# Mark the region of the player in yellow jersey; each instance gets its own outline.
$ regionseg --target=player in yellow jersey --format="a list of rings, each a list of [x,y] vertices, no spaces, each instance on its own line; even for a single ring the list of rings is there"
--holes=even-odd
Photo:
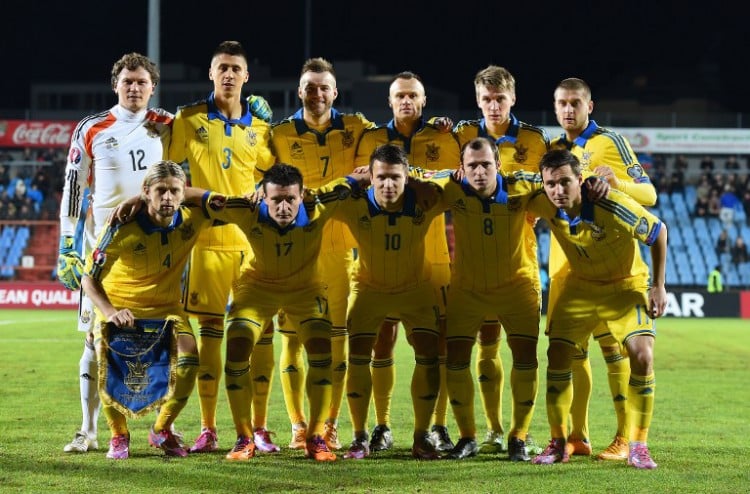
[[[419,76],[411,72],[403,72],[396,75],[391,82],[388,101],[393,113],[393,118],[388,124],[365,132],[359,143],[356,160],[357,166],[369,164],[371,154],[376,147],[388,143],[396,145],[404,149],[411,165],[425,169],[456,168],[459,164],[460,147],[453,133],[443,129],[440,123],[431,124],[424,120],[423,111],[427,101],[424,86]],[[447,399],[444,358],[445,354],[444,331],[445,302],[450,281],[450,260],[445,229],[445,215],[437,215],[431,226],[426,242],[426,256],[431,265],[431,282],[435,290],[440,314],[441,340],[441,388],[432,428],[432,437],[440,451],[450,450],[453,446],[446,427]],[[375,346],[372,364],[373,394],[377,423],[372,432],[370,447],[374,451],[390,449],[393,442],[390,426],[390,405],[395,379],[395,368],[393,364],[393,351],[396,341],[398,320],[387,318],[380,331]]]
[[[82,285],[96,306],[98,324],[94,329],[100,368],[107,365],[107,354],[102,341],[102,327],[109,322],[119,327],[132,327],[136,319],[173,319],[177,336],[177,364],[174,370],[176,380],[173,394],[161,407],[155,423],[149,435],[149,441],[153,446],[162,448],[168,456],[187,457],[187,451],[171,431],[171,426],[192,393],[198,368],[198,352],[195,338],[187,316],[180,304],[181,278],[191,250],[201,231],[211,227],[213,220],[198,208],[181,207],[186,178],[183,169],[175,162],[161,161],[150,166],[143,180],[142,189],[147,208],[135,215],[132,222],[123,225],[109,226],[101,231],[95,250],[87,259]],[[125,416],[110,402],[104,402],[103,411],[112,434],[107,459],[125,459],[129,457],[130,436]]]
[[[584,174],[592,173],[607,178],[612,188],[627,194],[644,206],[652,206],[656,200],[656,191],[627,141],[623,136],[608,129],[600,127],[590,117],[594,107],[589,86],[582,79],[568,78],[559,83],[554,94],[555,114],[564,134],[552,141],[552,148],[569,150],[578,157]],[[627,408],[629,364],[627,356],[606,328],[603,326],[592,334],[599,344],[607,366],[608,380],[617,418],[617,431],[611,444],[597,456],[603,460],[626,460],[627,454],[628,406]],[[569,454],[589,455],[592,451],[588,428],[588,407],[592,386],[591,369],[588,357],[588,347],[584,347],[584,352],[574,357],[573,374],[574,378],[574,399],[571,411],[571,429],[567,444]],[[566,262],[554,237],[552,237],[549,260],[550,285],[548,300],[548,311],[554,309],[559,289],[567,270]]]
[[[319,187],[333,179],[343,177],[353,170],[357,144],[364,130],[376,126],[361,114],[344,114],[332,107],[338,95],[334,67],[327,59],[313,58],[303,63],[297,92],[303,106],[291,116],[273,125],[272,145],[278,162],[291,164],[300,170],[308,187]],[[338,421],[345,383],[347,354],[346,349],[346,311],[349,288],[349,273],[352,260],[352,249],[356,245],[346,226],[337,220],[330,220],[325,226],[318,263],[326,285],[330,316],[333,326],[331,337],[333,378],[331,403],[326,420],[324,438],[330,449],[341,449],[341,444],[338,438]],[[281,377],[287,409],[292,426],[291,448],[304,448],[307,424],[303,408],[305,363],[301,360],[300,341],[282,328]]]
[[[226,41],[219,44],[213,53],[209,70],[209,77],[215,87],[206,100],[179,108],[173,124],[169,158],[177,162],[187,160],[192,186],[219,191],[225,194],[241,195],[254,190],[256,167],[266,169],[275,161],[270,148],[270,125],[259,118],[254,118],[247,103],[242,99],[242,88],[249,78],[246,53],[241,44],[235,41]],[[236,225],[225,225],[203,232],[190,259],[189,270],[185,283],[183,299],[185,310],[198,319],[200,330],[200,369],[198,375],[198,387],[201,409],[202,430],[190,452],[214,451],[219,447],[216,432],[216,412],[219,384],[222,371],[221,353],[224,311],[229,299],[231,283],[239,276],[240,268],[251,254],[248,241]],[[254,382],[269,384],[273,367],[272,349],[270,345],[258,345],[269,354],[264,365],[253,365]],[[259,423],[259,440],[267,437],[264,423]],[[263,397],[267,395],[267,389],[259,387],[257,395]],[[278,451],[278,446],[270,444],[267,451]]]
[[[516,102],[515,78],[506,68],[490,64],[476,73],[474,83],[477,105],[482,111],[482,119],[462,121],[453,129],[462,146],[476,137],[485,137],[492,140],[498,148],[500,170],[506,174],[521,171],[537,174],[539,160],[549,148],[549,140],[543,129],[518,120],[511,111]],[[497,453],[505,451],[504,430],[502,423],[502,396],[504,380],[504,373],[499,351],[501,337],[500,324],[489,318],[478,333],[478,354],[475,365],[487,426],[487,432],[480,448],[481,453]],[[528,374],[532,369],[514,367],[535,362],[536,347],[528,348],[528,355],[514,364],[511,374],[511,387],[526,386],[536,387],[537,381],[524,378],[514,383],[522,375]],[[534,219],[530,218],[523,232],[529,259],[534,263],[537,259],[537,241],[534,229]],[[538,289],[542,289],[537,268],[532,274]],[[532,441],[526,436],[525,446],[532,447]],[[511,457],[518,456],[511,451]]]
[[[438,353],[437,347],[439,334],[436,310],[437,301],[430,283],[430,265],[425,256],[425,240],[432,218],[443,213],[435,199],[425,199],[406,185],[408,178],[408,160],[402,148],[386,143],[376,148],[371,157],[370,172],[371,187],[351,205],[337,210],[336,215],[347,223],[358,244],[358,255],[355,265],[347,315],[349,338],[349,361],[347,381],[347,396],[354,438],[344,458],[361,459],[370,455],[367,420],[373,385],[370,370],[373,348],[382,324],[386,318],[403,321],[409,341],[415,353],[415,363],[411,383],[411,394],[414,411],[413,456],[420,459],[438,459],[439,455],[430,437],[429,428],[439,386]]]
[[[350,196],[352,186],[358,187],[353,177],[341,178],[303,197],[303,178],[298,168],[284,164],[275,164],[266,171],[263,178],[263,200],[258,206],[243,199],[228,198],[222,219],[236,224],[250,241],[254,257],[242,270],[240,277],[233,287],[233,299],[226,314],[227,354],[225,373],[227,392],[238,438],[233,449],[225,456],[231,461],[246,461],[255,456],[254,431],[250,412],[253,388],[248,361],[264,330],[278,311],[282,309],[295,331],[291,334],[305,346],[308,368],[306,387],[310,410],[305,447],[307,457],[320,461],[333,461],[337,457],[328,448],[322,436],[331,395],[331,326],[326,289],[317,260],[327,221],[342,201]]]
[[[552,438],[546,450],[532,461],[537,465],[569,461],[569,454],[566,448],[567,422],[573,397],[572,358],[585,349],[592,334],[603,325],[630,356],[627,402],[631,419],[626,437],[629,441],[628,464],[641,469],[657,468],[646,445],[653,414],[655,386],[653,349],[656,333],[654,319],[662,315],[666,307],[665,272],[667,245],[667,228],[661,221],[628,195],[613,189],[606,198],[594,204],[585,197],[581,165],[577,157],[566,149],[549,151],[541,160],[540,167],[546,196],[538,196],[529,205],[530,210],[547,221],[566,257],[569,272],[561,285],[555,305],[548,314],[547,334],[549,338],[546,403]],[[649,268],[639,254],[638,240],[650,246],[652,262],[650,281]]]
[[[455,240],[454,259],[447,308],[447,384],[451,403],[461,436],[456,445],[444,458],[461,459],[475,455],[478,451],[474,413],[474,386],[470,369],[472,349],[480,330],[488,332],[497,326],[487,327],[487,321],[502,321],[513,356],[513,369],[511,382],[513,410],[508,445],[510,461],[528,461],[525,440],[533,413],[537,387],[537,366],[536,347],[538,338],[541,300],[535,251],[527,250],[524,235],[527,227],[526,204],[540,189],[539,175],[520,171],[505,175],[499,175],[498,150],[492,140],[479,136],[467,142],[462,149],[461,170],[464,177],[461,181],[452,174],[437,173],[431,180],[442,186],[442,206],[452,212]],[[496,330],[493,338],[500,339]]]

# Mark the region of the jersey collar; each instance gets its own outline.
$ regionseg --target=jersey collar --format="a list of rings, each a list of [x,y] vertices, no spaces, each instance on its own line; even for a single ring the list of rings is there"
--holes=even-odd
[[[135,220],[141,228],[146,234],[159,233],[167,233],[171,232],[183,223],[182,208],[178,208],[173,215],[172,220],[169,226],[165,227],[158,226],[153,223],[145,210],[143,209],[136,214]]]
[[[390,212],[385,210],[380,207],[375,199],[374,192],[374,188],[370,187],[367,191],[367,200],[369,213],[371,217],[379,215],[386,215],[392,217],[405,216],[416,217],[416,194],[412,189],[407,186],[404,191],[404,201],[401,211],[395,212]]]
[[[249,109],[249,104],[245,101],[241,101],[243,108],[243,115],[238,119],[229,119],[218,110],[215,103],[215,95],[212,90],[207,100],[207,113],[209,121],[216,119],[218,119],[224,122],[225,134],[227,136],[231,136],[231,129],[233,125],[242,125],[248,127],[252,124],[252,114]]]
[[[405,136],[399,133],[395,125],[395,120],[391,119],[388,123],[386,127],[387,128],[388,140],[390,142],[395,140],[399,140],[403,142],[404,151],[408,156],[411,152],[411,139],[425,127],[425,122],[424,117],[420,117],[419,124],[416,128],[414,132],[409,136]]]
[[[508,201],[507,184],[499,173],[496,177],[497,185],[494,194],[487,198],[481,198],[471,186],[466,178],[463,178],[461,182],[461,186],[464,192],[468,196],[474,196],[481,202],[484,204],[489,204],[493,203],[500,204],[507,204]]]
[[[478,135],[492,140],[499,146],[507,142],[513,144],[517,142],[520,125],[518,119],[510,112],[509,118],[510,122],[505,135],[501,136],[496,139],[491,136],[487,130],[485,118],[481,118]]]
[[[565,133],[561,134],[560,140],[566,147],[567,149],[571,149],[574,144],[584,149],[588,141],[600,127],[598,125],[594,120],[589,120],[589,123],[582,133],[576,138],[572,142],[567,140],[567,137]]]
[[[585,184],[581,186],[582,202],[581,212],[578,217],[571,219],[563,208],[559,208],[556,215],[556,218],[561,219],[568,222],[570,234],[577,234],[578,227],[581,222],[593,224],[594,220],[594,202],[590,201],[587,196],[587,188]]]
[[[263,201],[260,201],[259,210],[258,222],[265,224],[277,230],[280,235],[284,235],[296,228],[301,228],[310,225],[310,221],[304,203],[300,205],[297,216],[296,216],[295,220],[286,227],[282,228],[270,217],[267,204]]]

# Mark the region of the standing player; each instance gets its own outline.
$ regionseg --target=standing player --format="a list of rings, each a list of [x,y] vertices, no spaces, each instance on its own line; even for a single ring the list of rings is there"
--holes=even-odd
[[[148,103],[160,78],[158,68],[150,59],[138,53],[128,53],[114,63],[111,73],[111,86],[119,102],[107,111],[88,116],[79,122],[73,134],[65,172],[65,179],[60,210],[60,257],[58,261],[58,278],[70,289],[78,289],[83,266],[80,255],[74,248],[76,227],[81,211],[84,191],[88,186],[90,193],[90,215],[86,224],[83,242],[85,258],[92,248],[110,212],[123,200],[139,193],[149,165],[163,158],[164,145],[168,138],[172,115],[162,109],[148,109]],[[64,447],[65,452],[79,453],[98,449],[97,434],[97,422],[100,405],[98,390],[98,369],[93,340],[93,331],[96,321],[93,303],[83,292],[79,308],[78,329],[86,332],[85,347],[79,363],[81,405],[83,416],[81,427],[71,442]]]
[[[362,459],[370,454],[367,427],[367,418],[373,387],[370,371],[373,348],[381,326],[386,318],[403,321],[415,356],[415,363],[411,383],[411,393],[414,411],[413,458],[434,459],[440,458],[429,435],[430,420],[433,413],[439,386],[438,347],[439,330],[437,326],[436,301],[429,279],[429,264],[425,257],[425,240],[432,218],[443,213],[434,200],[425,200],[410,188],[405,188],[408,177],[408,160],[402,148],[388,144],[376,148],[371,157],[370,168],[371,187],[351,207],[339,208],[336,213],[349,227],[358,244],[358,256],[355,267],[347,316],[349,335],[349,364],[347,380],[347,395],[354,436],[345,458]]]
[[[539,160],[549,148],[549,141],[543,129],[520,121],[510,112],[516,101],[515,78],[505,67],[490,65],[476,73],[474,80],[476,100],[483,116],[480,120],[460,121],[454,131],[462,146],[476,137],[484,137],[492,140],[498,148],[500,169],[505,175],[519,171],[537,173]],[[501,340],[500,325],[493,319],[484,322],[478,336],[478,355],[475,363],[488,431],[479,450],[484,453],[497,453],[505,450],[502,416],[502,398],[504,375],[499,349]],[[514,360],[511,375],[511,389],[520,391],[523,387],[522,395],[535,399],[538,379],[538,364],[536,358],[536,336],[533,346],[517,346],[517,352],[524,352],[523,357]],[[532,217],[523,229],[523,236],[528,252],[527,260],[537,263],[537,246]],[[530,272],[537,289],[541,291],[538,267]],[[510,436],[517,437],[516,433],[512,430]],[[529,428],[527,422],[524,432]]]
[[[180,108],[175,118],[169,152],[169,158],[179,163],[187,159],[192,186],[220,191],[225,194],[240,195],[254,191],[256,166],[265,169],[275,161],[270,148],[270,124],[251,114],[248,103],[242,99],[242,89],[249,77],[246,52],[240,43],[235,41],[224,41],[213,51],[208,78],[213,81],[214,89],[205,100]],[[248,241],[236,225],[224,225],[203,232],[191,256],[183,298],[185,310],[197,318],[200,326],[198,389],[201,409],[201,432],[190,452],[208,452],[217,450],[216,417],[219,383],[222,371],[221,348],[225,307],[228,303],[232,281],[237,279],[241,266],[251,254]],[[264,424],[256,424],[260,429],[257,436],[259,450],[271,452],[278,451],[278,447],[271,442]],[[254,381],[270,383],[273,358],[269,355],[270,365],[253,365]],[[258,345],[265,348],[267,353],[272,353],[271,345]]]
[[[549,338],[546,404],[552,439],[545,451],[532,461],[538,465],[569,461],[569,454],[566,448],[567,422],[573,397],[572,356],[584,350],[591,335],[604,326],[614,339],[626,349],[630,357],[629,390],[627,403],[632,419],[625,436],[629,441],[628,465],[644,469],[657,468],[647,448],[647,437],[653,413],[655,385],[653,362],[653,348],[655,335],[654,319],[662,315],[666,307],[665,272],[667,245],[667,229],[663,223],[629,196],[617,190],[611,190],[607,198],[593,204],[585,197],[580,162],[575,155],[565,149],[549,151],[539,163],[546,197],[540,196],[530,203],[530,209],[547,221],[568,262],[569,274],[560,286],[557,300],[549,315],[547,334]],[[649,287],[649,268],[639,254],[638,240],[651,246],[652,268]]]
[[[311,58],[303,64],[297,93],[303,106],[294,115],[274,125],[272,140],[274,152],[279,162],[291,164],[300,170],[308,187],[319,187],[335,178],[340,178],[353,171],[356,147],[364,130],[376,126],[360,114],[342,114],[332,106],[338,95],[334,66],[324,58]],[[337,220],[330,220],[325,226],[318,263],[326,285],[330,316],[333,325],[331,337],[333,378],[331,404],[325,424],[325,439],[330,449],[341,449],[338,437],[338,421],[345,383],[347,354],[346,349],[346,311],[352,250],[356,245],[345,225]],[[284,395],[292,427],[291,448],[304,448],[307,426],[302,405],[303,401],[304,366],[302,362],[297,339],[285,336],[282,340],[281,364]],[[289,336],[283,329],[282,334]]]
[[[442,205],[451,211],[455,236],[455,251],[447,309],[447,383],[451,404],[462,437],[445,458],[460,459],[477,454],[476,431],[474,415],[474,387],[470,370],[472,349],[482,326],[488,320],[502,321],[508,335],[508,343],[513,354],[512,405],[512,420],[508,443],[510,461],[528,461],[525,442],[533,412],[537,389],[537,366],[536,348],[538,338],[541,300],[535,251],[528,250],[523,231],[527,228],[526,203],[541,188],[538,175],[519,171],[505,176],[499,175],[496,145],[490,140],[480,136],[469,141],[462,147],[461,170],[465,178],[459,182],[453,177],[441,178],[439,173],[433,180],[443,187]]]
[[[555,114],[564,134],[553,140],[551,147],[555,149],[568,149],[579,159],[583,172],[606,177],[612,188],[625,193],[644,206],[653,206],[656,201],[656,191],[626,139],[616,132],[600,127],[589,117],[594,107],[589,86],[579,78],[568,78],[559,83],[554,94]],[[627,460],[627,432],[629,428],[627,411],[629,364],[627,355],[623,353],[617,341],[603,325],[593,332],[594,339],[599,342],[607,367],[609,385],[617,417],[617,431],[611,444],[596,457],[603,460]],[[592,449],[589,441],[588,420],[588,407],[591,395],[592,379],[587,344],[582,353],[573,357],[573,405],[571,409],[571,429],[567,444],[569,454],[591,455]],[[554,236],[551,243],[549,261],[550,284],[548,299],[548,312],[554,309],[559,288],[567,271],[566,262]]]
[[[453,133],[442,130],[438,125],[425,122],[422,114],[427,101],[424,87],[419,76],[411,72],[401,72],[394,77],[390,85],[388,102],[393,112],[393,118],[388,124],[365,132],[358,146],[356,161],[357,166],[368,164],[372,152],[379,146],[387,143],[402,147],[411,165],[427,169],[453,168],[458,166],[460,159],[460,147]],[[445,302],[450,281],[450,260],[445,229],[445,215],[439,213],[433,221],[426,241],[426,255],[431,267],[431,283],[435,291],[439,310],[441,366],[440,395],[436,407],[432,430],[432,438],[441,452],[453,448],[446,425],[447,405],[447,391],[445,387]],[[377,425],[372,432],[370,448],[375,451],[389,449],[393,443],[390,427],[390,408],[395,378],[395,368],[393,362],[393,352],[396,341],[398,320],[387,316],[375,343],[372,364],[372,383]]]
[[[177,356],[174,370],[175,380],[173,393],[160,409],[157,419],[149,434],[149,443],[164,450],[167,456],[186,457],[187,451],[171,431],[172,424],[185,405],[193,390],[198,367],[197,345],[187,315],[180,306],[181,278],[192,247],[200,231],[211,227],[214,218],[207,216],[210,196],[206,196],[201,208],[179,207],[183,199],[186,176],[180,165],[169,161],[159,161],[150,166],[143,180],[141,192],[146,204],[146,209],[136,214],[131,223],[109,226],[102,230],[93,254],[87,256],[85,276],[82,281],[83,288],[96,306],[97,312],[96,340],[99,366],[107,366],[107,349],[102,339],[102,328],[108,323],[121,327],[133,327],[136,319],[145,319],[171,321],[176,338]],[[103,411],[112,434],[107,458],[120,460],[129,458],[130,436],[125,416],[114,404],[104,402]]]

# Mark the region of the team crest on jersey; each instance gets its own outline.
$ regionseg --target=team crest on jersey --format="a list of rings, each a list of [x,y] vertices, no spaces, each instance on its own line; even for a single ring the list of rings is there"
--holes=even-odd
[[[180,231],[182,241],[186,241],[192,238],[195,234],[195,228],[193,222],[184,223]]]
[[[582,159],[580,160],[581,166],[581,168],[585,170],[589,169],[591,163],[592,155],[593,153],[586,151],[584,151],[582,155]]]
[[[433,143],[428,143],[426,146],[426,160],[429,162],[434,162],[440,160],[440,147]]]
[[[343,132],[342,137],[342,144],[344,149],[351,148],[354,144],[354,137],[353,132],[351,129],[347,129]]]
[[[635,231],[637,234],[642,236],[646,234],[647,233],[649,229],[647,220],[645,218],[641,217],[639,220],[637,225]]]
[[[599,241],[605,238],[606,234],[603,228],[593,223],[591,224],[590,225],[591,231],[591,235],[593,239]]]
[[[527,161],[528,157],[528,148],[520,144],[516,144],[518,145],[514,146],[515,152],[513,158],[518,163],[523,163]]]
[[[636,164],[632,166],[627,168],[627,173],[629,177],[634,178],[638,178],[642,176],[643,174],[643,169],[640,164]]]
[[[199,301],[199,299],[198,292],[194,291],[190,293],[190,304],[193,305],[197,305]]]
[[[206,143],[208,142],[208,131],[202,126],[195,130],[195,136],[198,141]]]
[[[115,137],[111,137],[107,139],[106,139],[104,143],[105,147],[109,150],[116,149],[119,147],[119,143]]]
[[[147,136],[152,138],[156,138],[160,136],[160,133],[156,122],[148,121],[144,124],[145,131],[146,129]]]
[[[72,146],[69,152],[68,159],[69,162],[74,164],[78,164],[80,163],[82,158],[82,153],[81,151],[78,147],[74,146]]]
[[[362,229],[369,230],[371,229],[371,225],[370,218],[367,216],[363,216],[359,218],[358,223],[359,227]]]
[[[263,237],[263,233],[261,228],[257,226],[256,226],[251,229],[250,234],[253,237],[257,238],[261,238]]]
[[[300,160],[304,159],[304,155],[303,148],[300,143],[296,142],[294,142],[290,147],[290,153],[292,158]]]
[[[415,207],[415,213],[413,218],[412,219],[412,223],[416,225],[420,225],[425,222],[425,217],[424,212],[421,208],[417,207],[416,209]]]
[[[466,205],[464,200],[460,198],[461,199],[456,200],[451,206],[452,209],[455,209],[461,211],[465,211],[466,209]]]
[[[246,138],[248,145],[252,147],[256,146],[257,142],[257,133],[251,129],[248,129],[246,133]]]
[[[507,209],[510,211],[517,211],[521,209],[521,202],[520,198],[516,197],[509,197],[507,203]]]
[[[87,324],[91,322],[91,312],[89,309],[86,309],[82,310],[80,315],[79,318],[80,322],[84,324]]]
[[[146,249],[145,245],[139,242],[135,247],[133,250],[133,254],[136,255],[142,255],[146,253]]]

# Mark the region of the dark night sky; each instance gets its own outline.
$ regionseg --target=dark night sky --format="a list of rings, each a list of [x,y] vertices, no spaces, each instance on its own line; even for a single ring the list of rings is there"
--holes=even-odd
[[[746,97],[748,65],[745,12],[715,8],[723,3],[701,4],[701,10],[671,11],[672,2],[587,2],[556,2],[554,11],[535,1],[506,7],[507,2],[467,0],[452,2],[449,10],[430,9],[439,2],[378,0],[353,2],[353,6],[337,0],[312,0],[311,54],[335,61],[359,59],[376,66],[379,73],[391,74],[407,69],[419,73],[428,85],[460,93],[463,101],[473,105],[472,79],[476,71],[491,63],[505,66],[517,77],[517,107],[529,110],[550,109],[554,86],[562,77],[579,76],[591,83],[595,97],[637,97],[646,102],[669,102],[677,96],[714,98],[725,111],[750,111],[750,98]],[[136,51],[146,52],[147,0],[50,2],[31,0],[16,3],[17,12],[4,15],[0,60],[4,69],[0,89],[4,96],[0,109],[27,107],[30,81],[75,81],[107,83],[110,66],[123,52]],[[270,68],[272,77],[296,76],[305,54],[304,0],[225,2],[162,0],[161,63],[181,62],[207,69],[211,50],[223,39],[237,39],[243,43],[252,59]]]

